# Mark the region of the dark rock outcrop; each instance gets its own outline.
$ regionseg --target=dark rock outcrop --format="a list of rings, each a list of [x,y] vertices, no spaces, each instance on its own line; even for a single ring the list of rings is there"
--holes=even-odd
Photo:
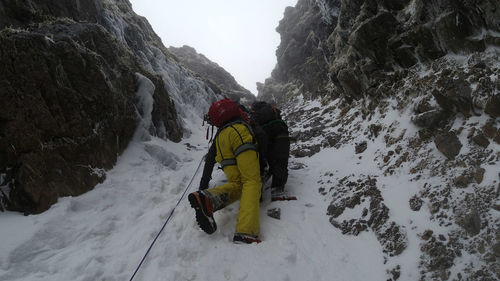
[[[429,110],[429,111],[418,114],[413,117],[412,120],[417,126],[430,129],[433,129],[437,127],[441,124],[447,119],[448,115],[445,111],[439,110]]]
[[[209,101],[216,98],[217,86],[210,87],[197,77],[176,63],[146,20],[134,13],[129,0],[105,1],[99,0],[77,1],[36,0],[22,1],[0,0],[0,103],[2,108],[0,119],[0,204],[8,209],[30,213],[38,213],[47,209],[62,196],[75,196],[90,190],[105,178],[105,171],[112,167],[133,136],[140,119],[150,114],[146,130],[149,134],[179,142],[183,134],[175,102],[191,104],[200,109],[206,107]],[[151,113],[144,112],[136,95],[145,82],[154,101]],[[191,95],[200,95],[196,100]]]
[[[375,162],[385,182],[393,182],[388,179],[403,174],[419,190],[409,199],[408,213],[423,212],[446,231],[435,236],[431,231],[421,237],[419,273],[421,280],[497,280],[499,272],[494,252],[490,251],[498,242],[497,220],[490,210],[499,210],[494,201],[498,196],[498,177],[486,177],[487,170],[500,162],[500,155],[495,148],[500,139],[498,126],[500,85],[498,81],[500,30],[500,2],[488,0],[470,1],[440,0],[436,1],[418,0],[299,0],[296,6],[287,10],[277,30],[283,39],[277,53],[277,64],[270,78],[258,87],[260,99],[274,100],[281,104],[295,140],[290,150],[296,158],[324,152],[310,143],[345,151],[366,140],[368,148],[384,140],[386,147],[377,151],[365,150],[362,155],[352,155],[352,172],[367,158]],[[345,169],[335,168],[345,163],[334,158],[331,171],[318,181],[320,194],[332,197],[327,212],[333,225],[345,234],[356,235],[365,231],[373,231],[394,265],[404,247],[405,232],[420,234],[412,223],[401,226],[391,224],[392,218],[383,196],[367,195],[361,186],[364,176],[354,173],[346,177]],[[479,263],[458,269],[456,261],[464,253],[473,256]],[[405,276],[402,266],[396,275]],[[399,241],[394,244],[387,243],[387,238]],[[436,147],[445,157],[435,155]]]
[[[113,38],[99,25],[68,22],[58,22],[29,31],[5,30],[0,33],[0,60],[4,66],[1,70],[1,85],[0,104],[6,105],[0,113],[2,119],[0,150],[6,152],[6,158],[1,160],[0,167],[5,172],[9,167],[9,172],[15,183],[11,192],[8,208],[28,212],[41,212],[57,201],[57,197],[81,194],[103,179],[99,169],[110,169],[133,135],[136,120],[133,101],[136,86],[132,57],[122,48],[117,48]],[[107,61],[95,52],[107,53]],[[94,42],[87,45],[83,42]]]
[[[104,171],[111,168],[130,140],[135,130],[137,118],[134,100],[138,84],[135,73],[142,72],[158,84],[155,91],[156,102],[153,112],[153,124],[168,124],[162,132],[164,137],[179,141],[182,134],[176,119],[175,108],[161,84],[160,79],[138,67],[137,62],[133,55],[100,25],[89,23],[79,23],[66,19],[35,24],[25,30],[5,29],[0,33],[2,70],[0,104],[6,105],[0,114],[2,119],[0,150],[6,152],[0,164],[0,169],[13,179],[7,209],[35,213],[46,210],[62,196],[75,196],[85,192],[104,179]],[[162,134],[153,130],[153,134]]]
[[[282,86],[291,83],[306,96],[344,96],[350,99],[359,99],[370,94],[373,89],[379,86],[378,81],[388,72],[402,68],[408,68],[419,62],[429,62],[441,57],[450,52],[461,53],[481,52],[491,45],[499,46],[500,19],[500,10],[494,2],[486,0],[472,2],[447,0],[435,1],[384,1],[362,0],[351,1],[341,0],[299,0],[296,6],[287,8],[283,19],[277,29],[281,36],[281,43],[277,51],[277,64],[272,74],[272,79],[268,79],[259,91],[259,98],[280,100],[290,92]],[[460,79],[457,84],[446,88],[444,96],[454,101],[453,106],[458,106],[459,111],[470,110],[470,84]]]
[[[360,179],[356,182],[352,181],[351,182],[348,177],[341,179],[336,190],[348,195],[340,200],[334,197],[327,210],[327,215],[330,216],[330,223],[335,227],[340,229],[343,234],[358,235],[362,232],[371,229],[375,234],[383,248],[384,253],[390,256],[395,256],[400,254],[406,249],[408,242],[407,234],[404,228],[389,219],[389,208],[384,204],[376,179],[368,177],[364,180]],[[340,222],[336,219],[345,212],[347,208],[353,209],[366,200],[369,200],[369,209],[365,209],[362,213],[360,218],[355,218]],[[356,190],[354,193],[351,189]]]
[[[277,89],[278,91],[273,93],[272,88],[274,83],[282,83],[286,81],[292,81],[314,96],[319,96],[328,83],[328,59],[329,55],[326,40],[334,26],[334,21],[331,19],[332,25],[325,23],[325,19],[319,6],[313,1],[304,1],[300,0],[295,7],[286,7],[284,16],[276,30],[281,34],[281,42],[276,52],[278,63],[272,73],[272,79],[266,80],[265,84],[259,87],[259,95],[261,99],[279,99],[285,92],[281,89]]]

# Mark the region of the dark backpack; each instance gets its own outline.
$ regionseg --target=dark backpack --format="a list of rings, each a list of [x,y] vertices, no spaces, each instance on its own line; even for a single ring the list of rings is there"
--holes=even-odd
[[[266,165],[267,152],[268,142],[268,137],[267,135],[260,125],[255,122],[245,111],[241,110],[240,115],[241,119],[244,121],[245,125],[249,126],[249,130],[254,138],[258,143],[259,160],[262,170]]]

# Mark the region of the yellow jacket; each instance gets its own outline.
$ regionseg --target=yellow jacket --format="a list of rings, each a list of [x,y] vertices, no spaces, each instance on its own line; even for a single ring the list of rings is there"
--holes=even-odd
[[[257,144],[247,126],[241,123],[233,123],[222,129],[217,135],[215,140],[217,149],[216,160],[219,163],[224,167],[227,165],[235,165],[234,161],[231,160],[236,158],[239,154],[247,150],[252,150],[257,154]]]

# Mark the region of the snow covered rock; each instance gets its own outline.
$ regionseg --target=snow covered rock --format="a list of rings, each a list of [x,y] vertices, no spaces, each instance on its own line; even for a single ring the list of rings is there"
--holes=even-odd
[[[489,46],[498,46],[500,27],[498,5],[486,0],[472,2],[444,0],[433,2],[419,0],[413,1],[352,1],[300,0],[295,7],[288,8],[277,30],[281,35],[281,43],[277,51],[277,64],[272,74],[272,79],[268,79],[258,92],[261,98],[279,100],[286,96],[285,88],[278,85],[291,83],[307,97],[324,96],[329,95],[333,97],[341,95],[357,100],[381,87],[378,83],[385,73],[407,68],[422,62],[429,62],[444,56],[449,52],[460,53],[484,52]],[[458,96],[452,100],[466,97],[458,103],[465,105],[459,109],[471,109],[468,96],[469,83],[458,79],[444,95]]]
[[[199,74],[201,78],[205,80],[209,86],[215,83],[216,87],[211,88],[215,91],[222,91],[219,93],[234,100],[237,101],[241,99],[241,104],[249,105],[255,100],[255,96],[250,91],[239,85],[232,75],[225,70],[216,63],[211,61],[202,54],[197,53],[195,49],[189,46],[184,45],[184,46],[178,48],[174,47],[169,47],[169,51],[179,59],[181,63],[194,72]]]
[[[358,236],[368,232],[374,235],[382,247],[387,263],[388,281],[400,278],[430,280],[494,280],[499,278],[500,269],[494,261],[494,248],[498,241],[498,168],[500,164],[498,104],[500,89],[500,50],[498,43],[500,5],[491,1],[353,1],[299,0],[295,8],[289,8],[278,29],[283,39],[277,54],[278,63],[270,78],[259,88],[259,98],[277,101],[283,108],[292,136],[297,140],[290,148],[297,161],[308,159],[321,159],[327,155],[331,168],[318,182],[317,191],[331,202],[326,211],[332,225],[341,233]],[[361,186],[368,176],[377,181],[369,196]],[[404,261],[411,254],[413,262],[419,269],[413,272]],[[295,60],[285,60],[287,54],[296,54]],[[322,53],[321,59],[314,56],[319,49]],[[308,39],[317,38],[312,45]],[[312,64],[322,67],[309,68]]]
[[[451,132],[445,132],[438,134],[435,136],[434,141],[438,150],[442,152],[448,159],[454,159],[459,153],[462,146],[462,145],[459,140],[455,133],[450,131]]]
[[[116,158],[126,147],[135,130],[135,114],[133,100],[136,88],[133,61],[124,48],[113,48],[114,40],[101,26],[93,24],[81,24],[70,21],[59,21],[29,30],[5,29],[0,34],[2,57],[2,92],[0,104],[6,105],[1,113],[3,122],[2,131],[3,139],[0,151],[5,153],[0,167],[12,180],[12,188],[7,206],[10,210],[20,210],[28,213],[44,211],[57,201],[58,196],[79,195],[103,180],[102,173],[96,171],[112,168]],[[105,54],[106,59],[96,53]]]
[[[1,1],[0,6],[0,45],[1,79],[0,146],[0,198],[8,209],[22,211],[26,213],[38,213],[48,209],[61,196],[76,196],[89,190],[104,179],[104,171],[110,169],[131,140],[138,129],[143,136],[152,135],[178,142],[184,136],[190,134],[190,129],[185,126],[184,119],[191,116],[202,116],[212,101],[218,98],[218,86],[209,87],[203,80],[176,62],[145,19],[135,14],[128,0],[54,1],[29,0],[25,1]],[[140,100],[147,95],[151,98],[147,108]]]

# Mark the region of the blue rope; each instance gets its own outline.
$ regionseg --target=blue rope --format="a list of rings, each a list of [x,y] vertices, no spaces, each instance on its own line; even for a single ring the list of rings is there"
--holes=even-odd
[[[168,217],[164,223],[162,227],[152,242],[133,274],[129,281],[132,281],[142,265],[153,246],[164,229],[172,216],[176,208],[177,208],[189,189],[195,177],[198,172],[205,157],[203,157],[200,162],[194,174],[182,195]]]

